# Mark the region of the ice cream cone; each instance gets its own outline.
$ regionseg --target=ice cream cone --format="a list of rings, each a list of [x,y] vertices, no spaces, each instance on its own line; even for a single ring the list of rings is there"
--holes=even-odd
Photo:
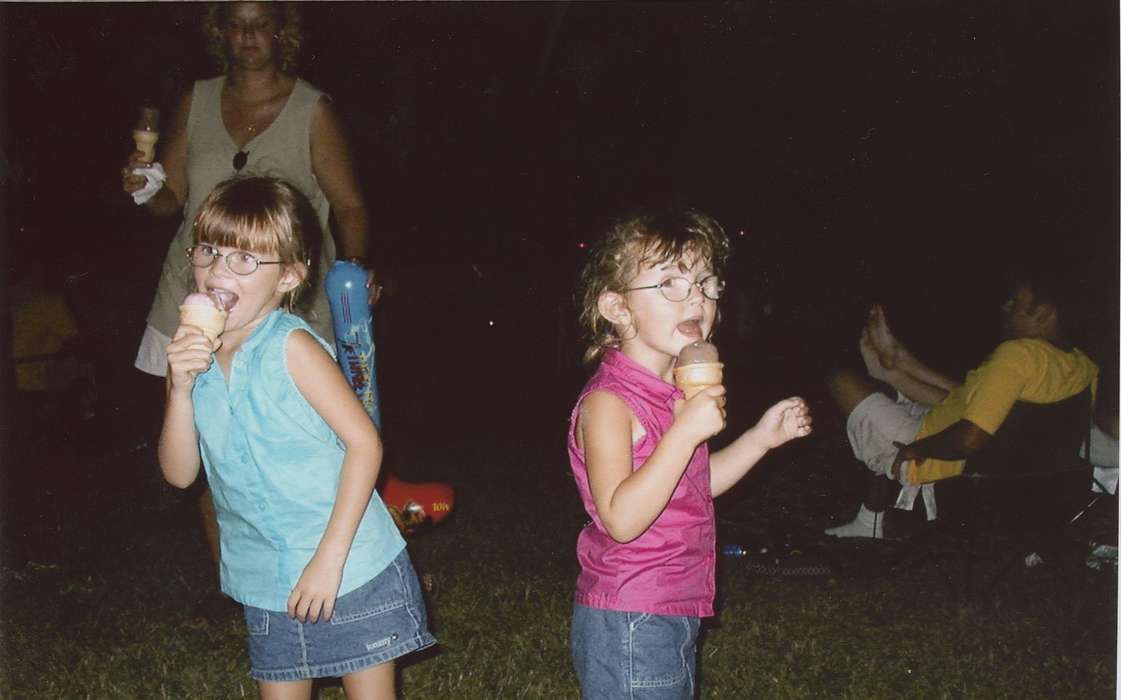
[[[710,362],[679,366],[674,369],[674,379],[676,386],[684,392],[686,399],[690,399],[702,390],[722,383],[722,374],[723,362]]]
[[[200,328],[212,343],[223,332],[228,313],[211,305],[203,304],[180,305],[180,324],[185,325],[190,325]]]
[[[133,131],[134,140],[137,150],[143,152],[143,162],[150,163],[155,160],[155,145],[159,138],[159,131],[154,131],[137,129]]]

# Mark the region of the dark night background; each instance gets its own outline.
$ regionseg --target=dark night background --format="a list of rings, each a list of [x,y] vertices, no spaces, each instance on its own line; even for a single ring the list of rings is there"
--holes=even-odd
[[[1088,345],[1108,363],[1116,364],[1118,273],[1118,8],[1116,2],[901,2],[311,4],[306,7],[302,76],[332,95],[350,134],[389,292],[378,316],[379,361],[388,430],[490,425],[487,411],[469,410],[500,361],[515,369],[511,390],[524,418],[559,435],[580,378],[572,291],[584,244],[605,218],[636,204],[686,202],[718,217],[734,239],[731,287],[718,337],[739,395],[761,403],[795,391],[814,397],[826,366],[851,354],[868,301],[884,299],[899,336],[951,372],[972,367],[993,344],[999,265],[1012,251],[1043,250],[1094,290],[1095,333]],[[81,274],[77,314],[88,321],[94,302],[112,310],[108,324],[85,332],[108,403],[141,405],[131,362],[163,254],[177,221],[149,218],[119,190],[118,170],[132,147],[130,132],[137,108],[147,98],[168,110],[193,80],[214,75],[198,32],[200,4],[2,5],[5,274],[60,288],[66,275]]]
[[[780,397],[802,394],[814,410],[814,434],[768,456],[735,490],[717,500],[718,536],[760,555],[724,563],[721,594],[779,600],[807,626],[814,615],[914,636],[915,643],[1019,672],[1028,664],[1080,691],[1088,677],[1115,690],[1114,582],[1101,581],[1088,595],[1027,584],[980,618],[961,608],[919,608],[916,584],[939,585],[925,570],[887,590],[869,585],[881,556],[820,544],[823,527],[850,519],[867,471],[853,459],[824,390],[825,372],[837,363],[857,362],[857,336],[870,302],[883,301],[896,335],[934,367],[961,375],[995,346],[1003,264],[1018,253],[1045,254],[1090,294],[1083,345],[1104,367],[1103,396],[1117,401],[1119,214],[1119,10],[1117,0],[752,0],[684,3],[311,3],[303,6],[306,41],[299,74],[331,95],[349,133],[372,224],[376,265],[388,288],[375,321],[388,470],[408,481],[449,481],[458,491],[454,516],[418,548],[442,587],[437,616],[463,597],[481,620],[447,633],[475,636],[502,649],[492,673],[517,676],[506,652],[542,655],[540,642],[519,648],[509,632],[524,623],[479,604],[493,592],[524,602],[525,619],[549,616],[544,580],[574,572],[571,542],[584,519],[562,444],[569,412],[583,378],[572,291],[586,248],[606,219],[639,204],[687,203],[718,218],[733,239],[733,257],[717,335],[729,392],[729,429],[712,441],[719,448]],[[50,659],[106,690],[122,675],[168,676],[164,652],[225,655],[218,628],[192,635],[179,624],[213,583],[192,497],[162,482],[154,449],[162,383],[131,368],[163,257],[179,221],[151,217],[121,191],[119,172],[133,146],[131,131],[140,104],[154,100],[166,115],[193,80],[215,76],[200,36],[201,3],[0,3],[0,255],[1,287],[0,585],[24,594],[5,607],[17,640],[42,638],[14,657],[34,675]],[[14,390],[10,300],[30,289],[66,296],[80,329],[71,350],[86,371],[71,386],[42,393]],[[791,642],[752,614],[749,636],[775,648],[774,665],[837,688],[865,642],[881,636]],[[968,694],[975,678],[922,686],[921,670],[942,657],[892,642],[869,661],[896,695]],[[793,567],[823,555],[844,578],[764,581],[745,565],[788,553]],[[142,650],[141,616],[176,630],[168,646]],[[167,680],[195,695],[203,680],[181,665]],[[820,591],[841,592],[854,605],[814,607]],[[475,673],[480,659],[464,656],[463,672]]]

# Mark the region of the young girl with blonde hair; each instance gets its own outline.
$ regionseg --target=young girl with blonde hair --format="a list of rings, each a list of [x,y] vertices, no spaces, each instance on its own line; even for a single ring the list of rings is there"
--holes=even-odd
[[[417,579],[398,530],[374,488],[383,455],[379,433],[336,365],[329,346],[302,319],[288,312],[296,295],[311,285],[322,232],[309,201],[292,186],[271,178],[248,178],[221,183],[209,196],[194,221],[193,245],[186,250],[197,291],[221,296],[229,307],[224,332],[213,342],[199,328],[181,323],[168,346],[167,406],[158,454],[165,479],[177,487],[187,488],[205,466],[218,517],[221,542],[221,590],[244,606],[251,668],[262,698],[311,698],[313,677],[341,676],[348,697],[394,697],[394,659],[433,644]]]

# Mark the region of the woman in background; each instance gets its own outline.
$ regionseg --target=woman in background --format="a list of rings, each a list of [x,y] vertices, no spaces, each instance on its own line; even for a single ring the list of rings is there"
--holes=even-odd
[[[177,106],[161,150],[161,162],[168,176],[165,185],[143,205],[155,215],[168,216],[183,212],[183,222],[170,245],[135,366],[151,375],[166,375],[165,348],[178,320],[178,306],[188,291],[189,266],[182,253],[189,244],[196,209],[217,183],[237,175],[268,175],[292,183],[310,200],[325,230],[330,212],[338,224],[338,239],[326,238],[320,263],[328,266],[337,258],[359,260],[367,269],[368,227],[367,212],[352,165],[352,159],[340,123],[325,94],[291,73],[302,38],[299,16],[294,4],[248,3],[213,4],[206,11],[203,28],[211,53],[220,60],[226,72],[213,79],[197,81]],[[320,279],[310,301],[298,311],[324,337],[333,338],[329,309]],[[132,171],[150,167],[136,150],[122,173],[124,190],[130,194],[144,187],[145,178]],[[374,299],[378,287],[370,285]]]

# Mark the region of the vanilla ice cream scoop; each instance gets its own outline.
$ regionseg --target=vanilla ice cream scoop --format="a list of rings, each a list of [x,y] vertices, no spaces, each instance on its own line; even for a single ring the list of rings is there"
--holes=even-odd
[[[687,365],[709,363],[714,363],[719,361],[719,353],[717,347],[713,344],[705,340],[699,340],[685,346],[679,354],[677,361],[677,367]]]
[[[679,353],[674,371],[674,379],[676,386],[684,392],[687,400],[706,388],[721,384],[723,363],[719,362],[719,354],[716,346],[706,340],[699,340],[685,346]]]
[[[143,153],[142,162],[151,163],[155,160],[155,145],[159,139],[159,110],[150,106],[141,107],[139,120],[134,127],[133,134],[137,150]]]

